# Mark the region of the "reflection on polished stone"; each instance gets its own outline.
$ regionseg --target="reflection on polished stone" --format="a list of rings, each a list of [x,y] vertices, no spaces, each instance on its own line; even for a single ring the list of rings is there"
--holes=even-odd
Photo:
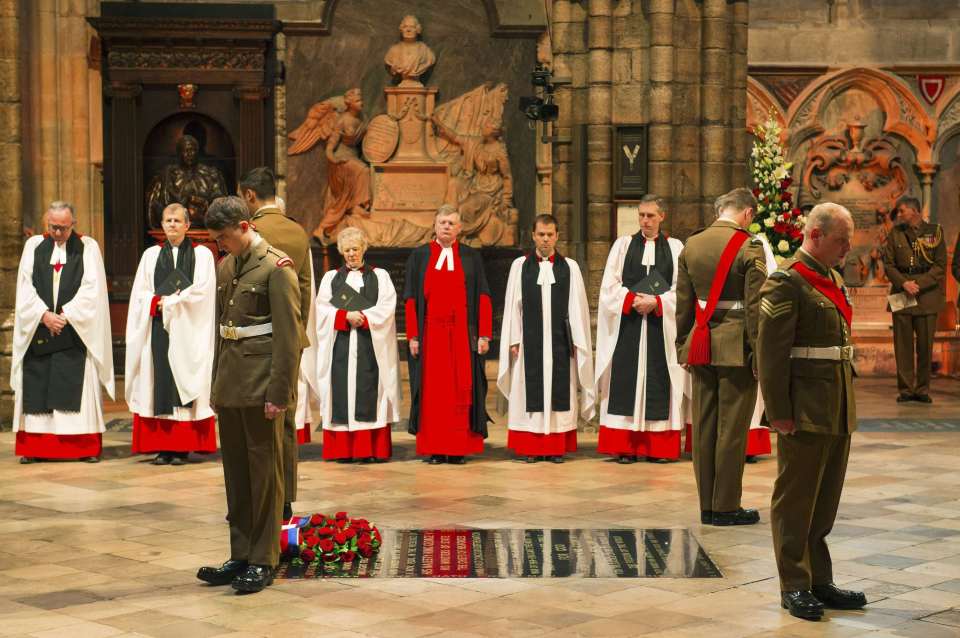
[[[351,577],[437,578],[556,578],[569,577],[592,578],[722,578],[722,573],[688,529],[424,529],[420,530],[385,530],[383,547],[374,559],[357,558],[350,569],[345,569],[341,575]],[[315,568],[282,564],[278,572],[280,578],[312,578],[325,576]]]

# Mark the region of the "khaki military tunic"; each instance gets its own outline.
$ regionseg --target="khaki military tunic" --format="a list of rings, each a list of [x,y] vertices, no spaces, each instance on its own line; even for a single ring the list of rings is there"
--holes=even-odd
[[[307,335],[306,326],[310,311],[312,278],[311,255],[308,236],[299,223],[288,217],[276,205],[269,205],[261,208],[254,214],[251,220],[256,230],[270,245],[284,253],[293,260],[293,267],[297,275],[298,286],[300,291],[300,332],[301,348],[306,348],[312,335]],[[288,409],[284,415],[283,452],[284,486],[284,502],[292,502],[297,500],[297,476],[298,450],[297,429],[294,409]],[[292,405],[296,406],[297,400],[295,383]]]
[[[768,421],[793,420],[797,433],[778,436],[778,473],[772,497],[771,518],[774,546],[782,591],[809,590],[812,586],[833,583],[832,563],[825,539],[832,529],[839,505],[850,446],[850,435],[856,428],[856,409],[853,384],[852,347],[850,329],[837,306],[792,268],[798,260],[819,274],[830,278],[845,292],[841,277],[801,250],[773,273],[762,288],[757,349],[758,376]],[[837,359],[822,358],[828,352]]]
[[[300,299],[292,261],[257,236],[248,251],[240,257],[226,256],[218,266],[217,314],[220,333],[216,348],[211,402],[217,411],[230,525],[231,558],[258,565],[275,566],[279,553],[279,534],[283,502],[282,485],[282,446],[283,416],[268,421],[264,415],[264,403],[269,402],[292,410],[296,406],[288,404],[293,391],[300,352]],[[236,330],[254,330],[271,323],[272,330],[256,336],[245,336]]]
[[[761,241],[752,237],[740,249],[725,280],[718,306],[709,322],[711,342],[711,365],[692,367],[693,457],[701,510],[707,512],[733,512],[740,508],[742,481],[748,431],[756,399],[756,383],[752,368],[757,326],[759,291],[766,277],[766,263]],[[679,258],[677,285],[677,342],[679,362],[686,362],[698,301],[706,303],[721,254],[735,232],[746,232],[732,221],[720,219],[689,238]]]
[[[947,249],[940,225],[923,222],[915,229],[905,224],[895,226],[890,232],[884,246],[883,256],[885,271],[892,285],[891,293],[903,292],[903,283],[913,280],[920,286],[917,305],[893,313],[894,345],[897,365],[898,389],[901,394],[928,394],[931,374],[932,352],[938,312],[945,306],[945,286],[947,262]]]

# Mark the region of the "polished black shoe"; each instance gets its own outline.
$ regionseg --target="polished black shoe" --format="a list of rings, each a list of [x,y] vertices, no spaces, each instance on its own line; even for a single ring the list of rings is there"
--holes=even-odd
[[[651,457],[649,456],[645,458],[647,463],[660,464],[669,464],[677,461],[674,459],[670,459],[658,457]]]
[[[618,460],[618,463],[623,464],[632,464],[636,462],[636,457],[632,456],[625,455],[621,455]]]
[[[288,521],[293,517],[292,502],[285,502],[283,506],[282,516],[283,520]]]
[[[927,394],[916,394],[911,398],[915,401],[928,404],[932,404],[932,398]]]
[[[759,461],[758,460],[757,456],[753,455],[747,455],[745,458],[745,462],[748,464],[755,464]]]
[[[188,453],[177,453],[173,454],[170,460],[170,464],[176,466],[182,466],[188,464]]]
[[[822,618],[824,607],[818,599],[808,590],[802,590],[798,591],[791,591],[781,592],[781,606],[785,609],[793,616],[801,619],[818,621]]]
[[[253,565],[249,565],[246,570],[233,578],[231,585],[237,592],[255,593],[260,591],[273,583],[273,569],[267,566]]]
[[[701,510],[701,524],[712,524],[713,520],[713,512],[709,510]]]
[[[205,566],[200,568],[197,574],[197,578],[212,585],[220,586],[230,584],[235,577],[243,572],[247,569],[248,565],[247,561],[234,560],[230,559],[218,567],[213,567]]]
[[[442,464],[446,462],[446,457],[439,455],[432,455],[427,462],[432,465]]]
[[[88,463],[98,463],[102,460],[98,457],[96,456],[89,456],[85,457],[81,457],[80,461]]]
[[[539,461],[539,457],[535,456],[526,456],[525,461],[530,464],[536,463]]]
[[[833,584],[817,585],[813,586],[812,591],[813,596],[825,607],[830,609],[847,610],[862,609],[867,603],[866,597],[863,592],[841,589]]]
[[[754,509],[747,509],[741,508],[736,511],[728,512],[713,512],[712,520],[712,524],[716,526],[750,525],[759,523],[760,519],[758,511]]]
[[[555,455],[548,457],[550,461],[556,464],[560,464],[564,463],[564,457],[561,455]]]
[[[456,464],[461,465],[466,464],[466,460],[464,456],[448,456],[446,461],[450,464]]]
[[[897,396],[896,403],[902,403],[909,402],[913,400],[913,394],[906,394],[902,393]]]
[[[151,464],[160,466],[163,465],[168,465],[172,462],[172,458],[170,454],[161,452],[157,454],[155,458],[151,462]]]

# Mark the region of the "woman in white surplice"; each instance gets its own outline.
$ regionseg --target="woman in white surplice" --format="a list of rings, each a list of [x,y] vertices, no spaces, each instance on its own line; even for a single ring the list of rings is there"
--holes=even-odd
[[[389,275],[385,270],[369,266],[363,261],[368,242],[360,229],[347,228],[338,233],[337,246],[344,259],[344,267],[326,272],[320,283],[316,301],[316,326],[317,358],[316,395],[320,397],[320,411],[323,428],[323,459],[344,462],[357,460],[385,462],[392,454],[390,425],[399,420],[400,386],[395,316],[396,291]]]
[[[641,456],[652,462],[668,462],[679,458],[683,417],[683,395],[686,373],[677,361],[676,348],[675,291],[679,255],[684,245],[679,240],[666,237],[659,229],[665,215],[660,197],[648,194],[637,207],[641,230],[635,235],[618,238],[611,249],[602,279],[598,312],[596,379],[601,411],[598,451],[618,457],[620,463],[633,463]],[[642,293],[654,282],[650,278],[656,271],[660,274],[659,281],[670,289],[658,294]]]

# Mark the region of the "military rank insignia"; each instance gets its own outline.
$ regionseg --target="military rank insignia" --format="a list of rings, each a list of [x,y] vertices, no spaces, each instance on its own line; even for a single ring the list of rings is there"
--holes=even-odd
[[[772,302],[769,298],[762,298],[760,304],[760,309],[762,313],[773,319],[777,318],[790,312],[792,308],[792,300],[787,300],[777,303]]]

